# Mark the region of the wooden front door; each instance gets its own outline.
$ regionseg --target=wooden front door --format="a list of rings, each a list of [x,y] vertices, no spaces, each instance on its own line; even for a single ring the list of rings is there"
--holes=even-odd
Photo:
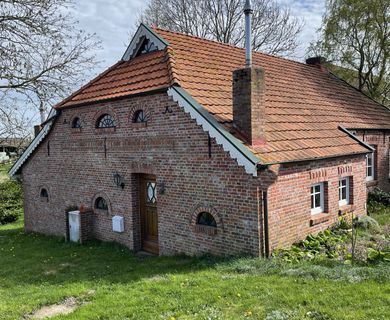
[[[157,254],[159,253],[158,240],[158,225],[157,202],[157,189],[156,180],[155,176],[149,175],[142,175],[140,181],[140,203],[141,225],[141,245],[143,250],[153,253]]]

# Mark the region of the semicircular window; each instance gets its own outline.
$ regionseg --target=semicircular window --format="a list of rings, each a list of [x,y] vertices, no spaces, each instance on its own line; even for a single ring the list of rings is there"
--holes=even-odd
[[[202,225],[213,227],[217,227],[217,224],[213,216],[208,212],[200,212],[197,218],[197,224]]]
[[[49,196],[48,193],[47,189],[43,188],[42,188],[40,192],[40,197],[44,199],[48,199]]]
[[[148,39],[144,39],[144,40],[136,56],[138,56],[142,54],[153,52],[158,50],[158,48],[153,42]]]
[[[103,115],[99,117],[96,123],[96,128],[111,128],[115,127],[115,122],[111,115],[107,114],[103,114]]]
[[[148,120],[148,116],[143,110],[139,110],[135,112],[133,118],[133,123],[146,123],[149,119]]]
[[[98,197],[95,201],[95,208],[97,209],[104,210],[108,210],[108,206],[106,200],[102,197]]]
[[[81,121],[79,117],[75,117],[72,121],[72,123],[71,127],[74,128],[81,128]]]

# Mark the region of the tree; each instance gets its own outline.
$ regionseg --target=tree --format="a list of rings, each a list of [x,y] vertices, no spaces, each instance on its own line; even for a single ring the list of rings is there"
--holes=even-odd
[[[95,35],[85,33],[77,28],[77,22],[66,12],[73,3],[69,0],[0,0],[0,114],[2,119],[8,119],[13,121],[2,122],[0,133],[11,135],[17,133],[21,125],[20,121],[26,117],[16,118],[15,108],[19,110],[22,116],[29,107],[37,107],[43,113],[48,106],[70,94],[83,79],[83,75],[95,65],[95,58],[91,51],[101,44],[95,40]]]
[[[142,14],[140,20],[149,25],[154,25],[159,27],[235,45],[240,46],[244,46],[245,34],[245,29],[243,15],[243,9],[244,1],[240,0],[202,0],[198,1],[186,0],[151,0]],[[282,9],[274,0],[252,0],[253,14],[252,25],[253,45],[253,49],[271,54],[280,55],[289,55],[293,54],[298,45],[297,37],[301,31],[303,26],[303,21],[291,17],[288,9]]]
[[[354,86],[375,100],[386,105],[390,105],[390,0],[328,0],[326,6],[326,13],[323,19],[320,39],[311,45],[308,52],[322,55],[327,58],[330,68],[334,73]]]

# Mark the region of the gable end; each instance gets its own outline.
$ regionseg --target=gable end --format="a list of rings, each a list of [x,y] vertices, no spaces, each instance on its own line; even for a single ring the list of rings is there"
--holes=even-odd
[[[139,51],[143,44],[146,39],[154,43],[158,50],[163,50],[168,46],[168,42],[167,42],[162,38],[145,25],[141,24],[137,30],[122,58],[123,61],[127,61],[135,57]]]

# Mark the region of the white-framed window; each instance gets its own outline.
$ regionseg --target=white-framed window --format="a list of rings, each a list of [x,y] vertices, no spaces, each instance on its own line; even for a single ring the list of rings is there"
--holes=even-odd
[[[311,213],[314,214],[324,212],[324,183],[317,183],[319,184],[312,185],[311,188]]]
[[[374,161],[374,152],[370,153],[369,152],[366,156],[366,179],[367,181],[371,181],[374,180],[374,168],[375,170]]]
[[[389,158],[389,170],[388,175],[390,179],[390,147],[388,152]]]
[[[344,177],[346,178],[341,178],[339,181],[339,206],[348,205],[350,201],[350,195],[349,191],[350,185],[350,181],[349,177]]]

